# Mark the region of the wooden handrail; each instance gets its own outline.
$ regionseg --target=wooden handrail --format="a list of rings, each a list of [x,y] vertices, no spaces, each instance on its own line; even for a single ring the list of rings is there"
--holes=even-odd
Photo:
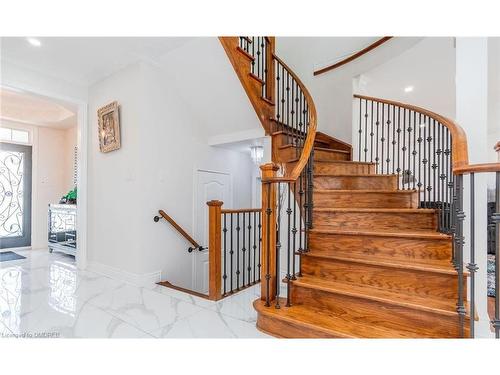
[[[460,175],[472,173],[479,173],[496,172],[500,172],[500,163],[482,163],[480,164],[471,164],[460,167],[453,170],[454,174]]]
[[[380,39],[366,47],[358,52],[353,54],[346,58],[336,63],[313,72],[314,76],[316,76],[326,72],[330,71],[346,64],[360,57],[381,45],[386,42],[392,38],[392,36],[387,36]]]
[[[260,212],[263,210],[260,208],[244,208],[240,209],[222,209],[221,212],[222,214],[227,213],[241,213],[256,212]]]
[[[310,116],[309,121],[309,127],[305,142],[304,143],[300,157],[298,161],[289,175],[285,177],[277,177],[263,178],[262,182],[268,183],[287,182],[292,182],[297,181],[303,170],[307,164],[314,146],[314,142],[317,130],[317,115],[315,105],[312,97],[306,87],[295,73],[277,56],[273,53],[273,58],[281,64],[298,84],[304,95],[307,101]]]
[[[158,212],[160,216],[170,223],[181,235],[197,249],[201,249],[202,248],[185,230],[179,225],[167,214],[162,210],[159,210]],[[156,216],[154,219],[156,223],[160,219]]]
[[[433,119],[444,125],[450,131],[452,140],[452,167],[454,172],[460,168],[468,165],[468,153],[467,138],[465,132],[457,123],[450,119],[436,113],[420,107],[396,101],[354,94],[355,98],[387,104],[404,108],[420,113]]]

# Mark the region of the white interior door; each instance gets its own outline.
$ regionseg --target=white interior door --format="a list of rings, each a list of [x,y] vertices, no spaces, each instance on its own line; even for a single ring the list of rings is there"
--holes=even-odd
[[[195,192],[195,239],[199,242],[201,246],[208,246],[208,207],[206,203],[211,200],[219,200],[224,202],[223,208],[232,208],[232,200],[230,178],[230,174],[208,171],[197,170],[197,184]],[[193,290],[198,292],[208,294],[209,271],[208,249],[201,252],[195,251],[193,255]]]

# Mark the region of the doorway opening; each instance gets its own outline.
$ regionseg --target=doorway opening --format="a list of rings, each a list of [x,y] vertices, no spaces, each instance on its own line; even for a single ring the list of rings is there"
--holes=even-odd
[[[63,252],[76,257],[86,252],[80,250],[78,245],[84,242],[79,240],[80,233],[84,235],[85,223],[79,224],[80,183],[82,170],[82,129],[84,125],[86,106],[80,103],[10,87],[0,87],[0,160],[2,167],[0,174],[0,251],[11,250],[35,250]],[[85,268],[85,260],[79,267]]]

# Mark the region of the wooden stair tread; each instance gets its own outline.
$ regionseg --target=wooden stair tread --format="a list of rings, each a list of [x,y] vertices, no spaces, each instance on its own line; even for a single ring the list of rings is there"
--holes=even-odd
[[[318,150],[322,151],[339,153],[348,154],[350,154],[350,152],[345,150],[336,149],[319,147],[315,146],[314,149],[314,150]],[[295,148],[299,148],[302,146],[299,146],[291,144],[285,144],[287,145],[283,145],[279,146],[279,149]]]
[[[361,189],[357,190],[351,189],[347,190],[333,189],[314,189],[315,194],[316,193],[350,193],[355,194],[378,193],[383,193],[388,194],[386,193],[395,194],[413,194],[417,192],[416,190],[385,190],[365,189]]]
[[[376,165],[375,163],[369,162],[352,161],[346,160],[315,160],[315,164],[316,162],[323,163],[342,164],[365,165]]]
[[[370,173],[360,174],[336,174],[334,175],[322,173],[316,173],[315,172],[314,177],[350,177],[359,177],[380,178],[391,178],[395,177],[395,175],[369,174]]]
[[[308,331],[313,332],[320,338],[322,334],[326,337],[349,338],[407,338],[422,337],[422,330],[417,327],[408,327],[407,331],[396,330],[385,327],[380,327],[370,322],[365,323],[358,320],[353,320],[345,315],[337,316],[332,314],[325,310],[306,305],[294,305],[290,307],[286,307],[286,299],[280,298],[281,309],[276,309],[273,304],[269,307],[265,307],[265,301],[258,299],[252,304],[259,314],[299,326]]]
[[[312,211],[323,212],[346,212],[369,213],[401,213],[424,214],[434,214],[438,211],[434,209],[408,208],[340,208],[318,207],[314,207]]]
[[[319,289],[328,292],[341,294],[358,298],[366,299],[395,305],[439,314],[449,316],[457,316],[456,307],[454,301],[448,300],[440,300],[433,298],[424,297],[394,292],[373,287],[344,283],[331,280],[325,280],[309,276],[304,276],[292,281],[292,283],[306,288],[315,289]]]
[[[411,263],[403,260],[379,257],[371,259],[366,257],[354,256],[341,256],[326,254],[315,254],[313,249],[310,251],[305,253],[301,253],[302,256],[336,260],[346,262],[367,264],[368,265],[399,269],[412,270],[423,272],[440,273],[450,275],[456,275],[457,273],[450,262],[446,261],[437,261],[427,260],[423,261],[415,260]],[[467,275],[466,270],[463,275]]]
[[[368,236],[390,237],[409,238],[429,239],[446,240],[450,240],[452,237],[449,235],[429,230],[407,231],[403,232],[383,231],[379,230],[375,231],[365,230],[357,230],[335,229],[311,229],[308,233],[318,233],[347,235]],[[403,209],[397,208],[398,211]],[[315,209],[321,210],[321,208],[317,208]],[[369,210],[375,210],[373,209],[368,209]],[[351,210],[350,208],[347,209]]]

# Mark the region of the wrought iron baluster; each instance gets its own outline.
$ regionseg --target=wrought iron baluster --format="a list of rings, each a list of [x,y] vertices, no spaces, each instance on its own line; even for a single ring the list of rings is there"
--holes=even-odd
[[[297,184],[295,180],[293,190],[294,195],[293,206],[293,225],[292,232],[293,236],[292,257],[292,280],[296,280],[296,249],[297,251],[296,244],[296,237],[297,233],[296,218],[296,206],[295,202],[297,191]]]
[[[379,171],[379,159],[380,161],[379,154],[379,127],[380,123],[379,118],[379,104],[378,101],[376,106],[377,108],[377,114],[376,121],[375,125],[376,125],[376,154],[375,158],[376,166],[376,175]]]
[[[251,264],[251,254],[252,256],[251,249],[251,231],[252,227],[251,222],[251,212],[248,212],[248,227],[247,225],[248,233],[248,249],[247,247],[248,255],[248,260],[247,267],[248,275],[247,284],[251,286],[251,273],[252,269]]]
[[[427,158],[427,171],[428,183],[426,188],[427,194],[427,206],[428,208],[431,202],[432,183],[431,176],[431,167],[432,169],[431,160],[431,144],[433,140],[432,136],[431,125],[430,119],[428,117],[428,136],[426,140],[427,142],[427,153],[428,151]]]
[[[433,177],[432,188],[433,202],[436,203],[436,192],[437,188],[436,183],[436,171],[437,167],[436,160],[436,121],[437,120],[433,119],[433,129],[432,140],[433,150],[432,155],[433,159],[432,170]]]
[[[365,100],[365,112],[364,116],[365,120],[364,135],[364,150],[363,148],[364,154],[364,160],[366,163],[367,159],[367,154],[368,150],[367,145],[367,139],[368,115],[368,102],[369,101]]]
[[[242,261],[242,273],[241,271],[242,277],[242,287],[246,286],[245,281],[245,273],[246,269],[245,264],[246,253],[245,242],[245,238],[246,220],[246,216],[244,212],[242,214],[243,219],[242,236],[242,250],[241,248],[242,255],[241,253]]]
[[[223,224],[224,222],[223,229],[223,260],[224,258],[223,267],[223,294],[225,295],[227,291],[226,289],[227,273],[227,219],[227,214],[223,213]]]
[[[398,107],[398,116],[397,135],[397,142],[398,148],[397,146],[398,151],[397,162],[397,167],[396,171],[398,175],[398,176],[401,175],[401,171],[400,164],[401,153],[399,149],[401,138],[400,140],[401,130],[401,107]],[[398,186],[400,186],[399,178],[398,179]]]
[[[403,175],[402,182],[402,189],[406,191],[405,181],[405,177],[407,173],[405,165],[406,161],[406,117],[407,119],[406,112],[406,108],[404,108],[403,111],[403,126],[402,130],[403,134],[402,147],[402,171]]]
[[[358,151],[358,160],[361,161],[361,155],[362,145],[361,141],[362,137],[362,100],[360,97],[359,102],[359,128],[358,132],[359,136]]]
[[[374,102],[372,101],[370,101],[371,106],[370,123],[371,121],[370,138],[370,162],[373,163],[373,141],[374,131],[373,124],[374,126],[373,119],[373,114]]]
[[[258,270],[257,274],[258,278],[258,281],[261,281],[261,269],[262,263],[261,254],[262,234],[262,211],[259,211],[258,215],[259,219],[258,230],[258,265],[257,263]]]
[[[474,338],[475,334],[474,327],[475,318],[474,320],[475,302],[475,274],[478,268],[475,262],[475,192],[474,173],[471,173],[470,176],[470,260],[467,266],[469,272],[470,278],[470,314],[469,312],[470,320],[470,337]]]
[[[257,244],[256,240],[257,226],[257,212],[254,212],[253,217],[253,283],[257,282],[256,281],[256,256]]]
[[[427,153],[426,151],[426,147],[427,141],[426,143],[427,135],[427,122],[423,130],[423,157],[422,161],[423,169],[423,188],[424,186],[423,195],[423,203],[422,207],[426,207],[427,202],[426,198],[427,178],[427,163],[428,161],[426,157]]]
[[[390,155],[390,134],[391,120],[390,116],[391,110],[391,105],[388,105],[387,108],[387,140],[386,138],[387,144],[387,156],[385,162],[386,160],[386,173],[390,175],[390,160],[391,162]]]
[[[281,276],[280,272],[281,234],[281,201],[282,199],[281,184],[279,181],[277,184],[277,193],[278,199],[276,215],[277,217],[276,224],[277,222],[276,237],[275,259],[276,289],[276,295],[275,308],[280,310],[280,301],[279,303],[280,296]]]
[[[240,228],[241,230],[240,223],[240,214],[238,213],[236,214],[237,219],[236,234],[236,243],[237,241],[236,250],[236,277],[237,289],[240,289],[240,250],[241,252],[240,245]]]
[[[380,140],[381,142],[381,174],[384,174],[384,160],[385,162],[384,155],[384,146],[385,138],[384,133],[385,135],[385,105],[386,104],[382,103],[382,130],[381,128],[382,135]]]
[[[391,141],[392,147],[392,173],[394,176],[395,172],[396,148],[396,128],[395,124],[396,120],[396,108],[397,107],[393,106],[392,126],[392,143]]]
[[[411,177],[412,183],[412,189],[416,189],[416,157],[417,153],[416,148],[416,120],[415,122],[414,120],[413,133],[413,149],[412,154],[413,158],[413,162],[412,179]],[[419,129],[420,127],[420,122],[419,124]],[[420,170],[420,166],[419,164],[419,168]],[[414,119],[415,120],[415,116]]]
[[[465,313],[466,313],[464,304],[463,269],[463,246],[464,242],[463,231],[463,223],[465,216],[463,209],[463,175],[458,175],[454,178],[457,180],[457,213],[456,211],[457,225],[455,238],[458,278],[458,296],[457,311],[459,315],[460,325],[460,336],[464,338],[464,323]]]
[[[286,276],[287,284],[287,296],[286,307],[290,306],[290,290],[291,290],[290,286],[291,276],[290,272],[291,254],[291,215],[292,211],[291,206],[291,185],[292,184],[288,183],[287,210],[286,209],[287,219],[287,272]]]
[[[233,213],[231,213],[230,216],[230,292],[233,292],[233,279],[234,269],[233,260],[234,254],[233,243]]]

